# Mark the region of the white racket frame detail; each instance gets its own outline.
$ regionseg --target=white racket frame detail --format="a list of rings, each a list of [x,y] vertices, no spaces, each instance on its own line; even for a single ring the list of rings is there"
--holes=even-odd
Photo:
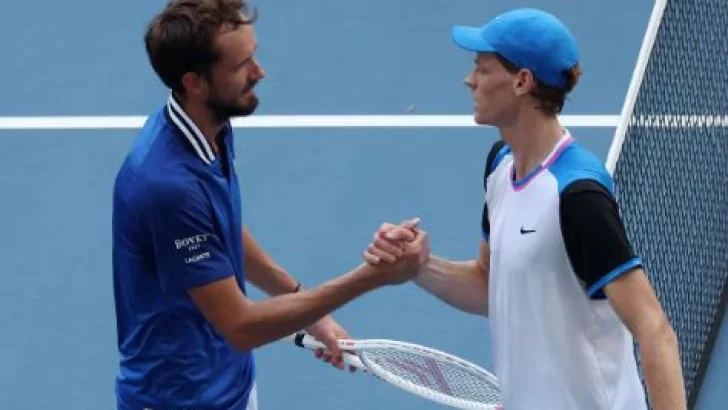
[[[457,398],[423,387],[391,373],[377,364],[369,361],[363,353],[371,349],[389,349],[413,353],[417,355],[448,363],[469,372],[478,374],[496,388],[496,393],[500,393],[498,380],[492,373],[470,362],[456,356],[431,348],[406,342],[383,339],[369,339],[361,340],[341,339],[338,344],[340,349],[345,350],[343,357],[345,365],[367,372],[385,381],[410,393],[441,404],[465,410],[501,410],[503,406],[499,403],[486,403]],[[325,345],[308,334],[300,332],[282,339],[300,347],[312,350],[322,349],[328,351]]]

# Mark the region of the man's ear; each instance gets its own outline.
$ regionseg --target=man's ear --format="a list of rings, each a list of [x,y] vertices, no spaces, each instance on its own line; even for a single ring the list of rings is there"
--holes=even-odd
[[[197,95],[197,96],[206,94],[208,90],[208,83],[205,77],[200,74],[193,72],[188,72],[183,75],[182,80],[182,85],[185,91],[185,95]]]
[[[531,71],[527,69],[520,69],[516,74],[514,80],[514,85],[515,91],[517,96],[525,95],[529,94],[536,85],[536,81]]]

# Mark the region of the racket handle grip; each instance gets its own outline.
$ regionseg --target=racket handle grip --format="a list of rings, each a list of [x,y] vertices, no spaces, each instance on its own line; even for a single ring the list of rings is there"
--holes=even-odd
[[[311,350],[323,349],[328,352],[328,348],[322,343],[306,333],[300,332],[285,338],[290,341],[291,341],[298,346],[304,348]],[[344,351],[342,357],[345,365],[366,371],[366,366],[361,361],[357,355]]]
[[[313,337],[305,333],[299,332],[292,337],[293,341],[297,346],[305,348],[314,350],[319,349],[327,349],[327,347],[321,342],[317,340]]]

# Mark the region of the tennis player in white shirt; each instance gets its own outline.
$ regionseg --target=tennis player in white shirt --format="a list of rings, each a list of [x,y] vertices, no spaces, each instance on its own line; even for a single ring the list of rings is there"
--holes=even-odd
[[[497,127],[503,136],[486,155],[483,184],[484,196],[479,256],[476,260],[457,262],[433,256],[415,279],[418,286],[460,310],[489,317],[492,335],[495,372],[501,383],[505,410],[646,410],[646,399],[633,352],[633,341],[638,342],[649,398],[655,410],[686,410],[686,401],[677,338],[626,235],[614,193],[614,183],[601,162],[574,139],[558,121],[567,94],[575,87],[580,75],[578,46],[568,29],[554,16],[536,9],[518,9],[500,15],[482,27],[455,27],[452,34],[456,45],[475,54],[474,68],[464,81],[473,94],[475,122]],[[403,230],[412,227],[384,224],[364,256],[369,264],[393,263],[407,244],[398,239]]]

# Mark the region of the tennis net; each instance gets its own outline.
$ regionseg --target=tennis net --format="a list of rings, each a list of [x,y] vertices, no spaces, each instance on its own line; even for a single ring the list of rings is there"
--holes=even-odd
[[[630,238],[644,262],[646,269],[679,339],[683,369],[690,408],[694,405],[725,310],[728,278],[728,89],[728,7],[725,0],[658,0],[655,5],[622,112],[622,122],[618,128],[607,161],[607,166],[614,174],[621,208]]]

